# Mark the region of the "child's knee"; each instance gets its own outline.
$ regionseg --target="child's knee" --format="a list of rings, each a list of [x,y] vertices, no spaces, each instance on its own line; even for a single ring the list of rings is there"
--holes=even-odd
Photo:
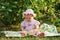
[[[22,31],[21,34],[22,38],[23,37],[27,36],[27,32],[26,31]]]

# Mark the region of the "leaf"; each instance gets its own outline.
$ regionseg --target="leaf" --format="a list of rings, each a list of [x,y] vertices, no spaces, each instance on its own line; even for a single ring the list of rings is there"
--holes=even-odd
[[[56,2],[56,0],[52,0],[52,2]]]

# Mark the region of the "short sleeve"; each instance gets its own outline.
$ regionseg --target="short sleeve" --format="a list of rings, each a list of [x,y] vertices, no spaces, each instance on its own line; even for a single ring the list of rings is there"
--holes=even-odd
[[[36,20],[35,23],[36,25],[40,25],[40,22]]]
[[[40,25],[40,23],[41,22],[37,21],[37,24]]]

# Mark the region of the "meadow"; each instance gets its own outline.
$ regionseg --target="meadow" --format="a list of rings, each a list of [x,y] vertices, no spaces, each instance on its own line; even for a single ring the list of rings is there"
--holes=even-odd
[[[6,30],[14,31],[12,30],[17,31],[22,30],[20,28],[20,24],[23,20],[23,18],[22,13],[28,9],[33,9],[35,14],[36,14],[36,18],[34,19],[38,20],[42,25],[42,23],[46,23],[51,25],[55,25],[57,28],[57,30],[60,34],[60,0],[0,0],[0,36],[0,40],[60,40],[60,36],[50,37],[40,37],[42,38],[32,36],[28,36],[23,38],[20,38],[16,37],[18,38],[12,37],[5,37],[4,33],[1,32],[2,31],[8,31]],[[13,25],[14,25],[14,26],[13,27]]]
[[[32,36],[20,37],[5,37],[5,34],[1,32],[0,33],[0,40],[60,40],[60,36],[56,36],[50,37],[52,36],[48,37],[39,37],[41,38],[33,36]],[[60,32],[59,26],[58,28],[57,26],[57,31]]]

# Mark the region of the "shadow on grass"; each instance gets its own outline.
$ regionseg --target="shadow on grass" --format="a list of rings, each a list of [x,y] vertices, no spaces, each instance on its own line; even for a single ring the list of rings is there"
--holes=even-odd
[[[33,36],[32,35],[24,37],[5,37],[5,34],[1,32],[0,33],[0,40],[60,40],[60,36],[50,37],[39,37],[41,38]]]

